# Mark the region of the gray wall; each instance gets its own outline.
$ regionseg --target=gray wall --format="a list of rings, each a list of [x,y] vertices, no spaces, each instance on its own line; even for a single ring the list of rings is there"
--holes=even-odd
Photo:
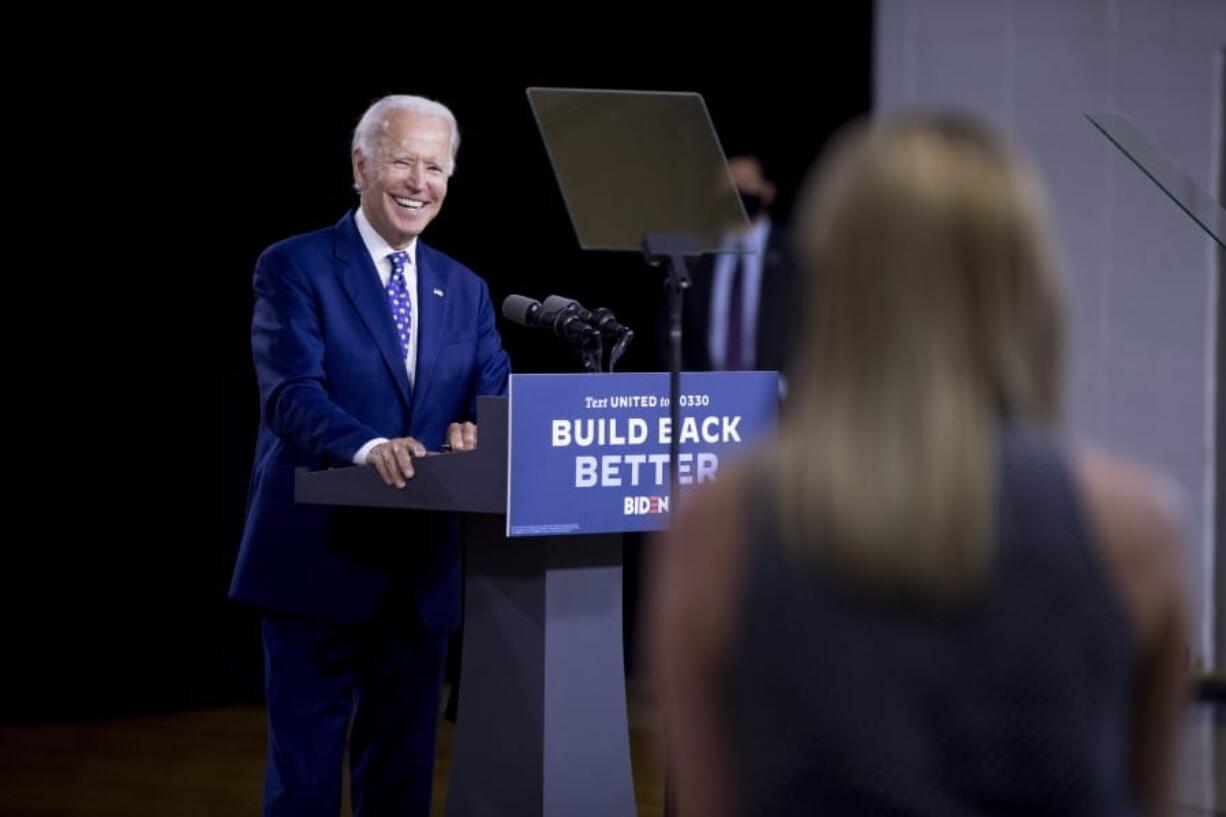
[[[1033,156],[1048,185],[1067,272],[1071,316],[1069,390],[1071,428],[1115,450],[1162,468],[1178,482],[1186,499],[1185,520],[1196,599],[1194,648],[1199,659],[1210,662],[1213,648],[1215,399],[1217,298],[1214,243],[1085,120],[1084,111],[1122,112],[1179,167],[1208,191],[1217,192],[1221,158],[1223,75],[1220,55],[1226,40],[1226,1],[1204,0],[876,0],[875,111],[885,113],[919,107],[951,107],[980,113],[1006,132]]]
[[[1216,611],[1214,626],[1215,646],[1215,667],[1226,665],[1226,490],[1226,477],[1219,476],[1216,480],[1213,494],[1216,507],[1214,532],[1216,579],[1214,590],[1214,604]],[[1216,349],[1217,358],[1216,375],[1216,434],[1215,463],[1226,463],[1226,399],[1226,331],[1220,331],[1226,324],[1226,293],[1220,285],[1218,291],[1217,324],[1219,328]],[[1226,98],[1220,106],[1218,176],[1218,202],[1226,203]],[[1220,87],[1226,97],[1226,47],[1219,55]],[[1226,270],[1226,248],[1219,246],[1217,256],[1217,268],[1219,277]]]

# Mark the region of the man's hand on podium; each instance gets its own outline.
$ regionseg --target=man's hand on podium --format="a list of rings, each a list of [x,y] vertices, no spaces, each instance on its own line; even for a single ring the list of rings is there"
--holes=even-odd
[[[387,485],[399,488],[405,487],[406,481],[414,476],[413,459],[432,455],[422,443],[411,437],[403,437],[389,440],[374,446],[367,455],[366,463],[376,468],[380,476]],[[469,422],[449,424],[447,431],[447,438],[442,450],[459,452],[475,450],[478,437],[476,424]]]
[[[477,446],[478,433],[476,424],[469,422],[450,424],[447,430],[447,441],[443,449],[457,452],[474,450]]]
[[[426,447],[412,437],[400,437],[378,444],[367,454],[367,464],[372,465],[378,470],[380,476],[387,485],[399,488],[405,487],[406,481],[414,476],[413,457],[423,457],[427,455]]]

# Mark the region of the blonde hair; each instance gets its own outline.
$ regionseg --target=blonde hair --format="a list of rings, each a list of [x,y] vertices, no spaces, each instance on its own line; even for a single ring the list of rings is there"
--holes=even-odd
[[[458,125],[454,115],[448,107],[434,100],[414,95],[387,95],[376,101],[364,112],[355,128],[352,140],[352,152],[359,152],[368,160],[376,158],[382,141],[385,137],[393,113],[402,112],[443,120],[449,125],[451,133],[450,148],[450,161],[447,171],[449,176],[454,173],[460,140]]]
[[[780,534],[793,551],[826,556],[840,573],[871,589],[911,595],[937,603],[964,600],[980,588],[993,554],[995,511],[995,425],[1002,419],[1053,426],[1061,411],[1062,306],[1057,273],[1048,246],[1043,195],[1035,176],[1001,140],[976,121],[952,116],[927,116],[853,128],[839,138],[806,185],[795,224],[798,257],[807,274],[807,325],[792,373],[794,397],[786,408],[773,464]]]

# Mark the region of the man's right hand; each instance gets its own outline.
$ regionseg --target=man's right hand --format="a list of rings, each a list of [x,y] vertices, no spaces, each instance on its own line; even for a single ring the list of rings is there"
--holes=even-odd
[[[426,447],[412,437],[393,438],[377,445],[367,454],[367,464],[375,467],[386,484],[399,488],[405,487],[406,481],[414,476],[413,458],[427,456]]]

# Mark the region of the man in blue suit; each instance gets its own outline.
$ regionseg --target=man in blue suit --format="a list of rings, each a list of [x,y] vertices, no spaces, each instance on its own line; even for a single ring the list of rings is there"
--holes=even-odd
[[[413,459],[448,442],[455,451],[476,447],[476,395],[505,393],[510,364],[500,342],[486,284],[469,269],[418,240],[443,205],[460,140],[454,117],[446,107],[421,97],[393,96],[379,100],[364,114],[354,133],[352,163],[361,206],[334,226],[273,244],[259,257],[254,276],[253,350],[261,401],[261,418],[244,533],[230,595],[259,607],[263,615],[269,742],[265,797],[266,815],[338,815],[340,807],[342,762],[348,735],[354,815],[428,815],[446,637],[459,621],[459,561],[456,520],[448,515],[297,505],[293,499],[294,468],[371,464],[389,486],[403,487],[413,475]]]

